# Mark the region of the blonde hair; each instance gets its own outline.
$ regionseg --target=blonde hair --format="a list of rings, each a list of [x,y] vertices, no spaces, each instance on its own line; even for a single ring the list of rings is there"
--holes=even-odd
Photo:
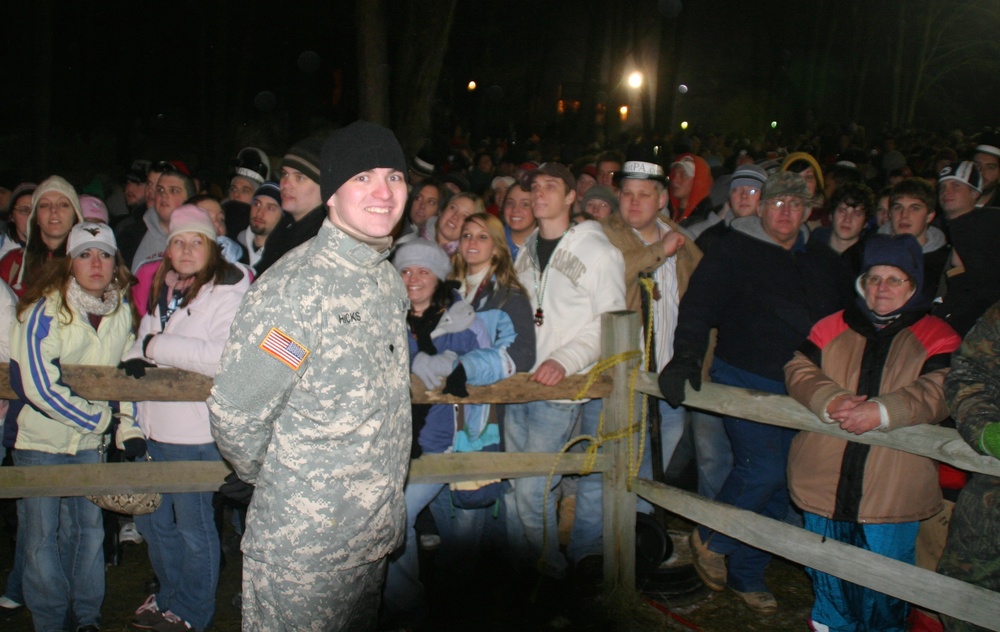
[[[43,265],[37,280],[29,285],[17,304],[16,315],[19,321],[23,322],[24,315],[30,307],[54,290],[58,291],[61,303],[59,311],[65,319],[60,321],[64,324],[72,323],[73,315],[68,305],[66,294],[73,275],[72,266],[73,258],[67,256],[50,260]],[[112,283],[117,286],[120,297],[119,303],[115,310],[129,309],[131,313],[133,331],[137,331],[140,318],[130,295],[130,287],[137,282],[121,257],[120,252],[116,251]],[[122,307],[127,303],[128,307]]]
[[[478,212],[466,218],[463,224],[463,233],[468,224],[473,223],[483,227],[493,242],[494,249],[486,279],[495,276],[499,287],[527,295],[525,288],[519,281],[515,271],[512,255],[508,245],[503,223],[497,218],[487,212]],[[468,273],[468,267],[459,250],[454,258],[453,272],[448,278],[462,282]]]

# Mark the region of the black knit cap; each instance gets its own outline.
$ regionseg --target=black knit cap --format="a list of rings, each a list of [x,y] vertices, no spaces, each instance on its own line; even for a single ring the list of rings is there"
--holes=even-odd
[[[387,168],[399,170],[405,178],[408,166],[401,147],[393,132],[385,127],[366,121],[357,121],[332,133],[323,144],[320,159],[322,173],[320,182],[323,204],[327,203],[332,195],[349,179],[362,172],[377,168]]]
[[[281,166],[296,169],[314,181],[320,184],[320,152],[323,145],[323,139],[318,137],[310,137],[299,142],[292,146],[282,159]]]
[[[918,294],[923,290],[924,260],[922,249],[918,241],[912,235],[906,234],[893,236],[881,234],[875,234],[870,237],[865,244],[861,272],[866,273],[873,267],[877,265],[887,265],[901,269],[913,282],[913,286]]]

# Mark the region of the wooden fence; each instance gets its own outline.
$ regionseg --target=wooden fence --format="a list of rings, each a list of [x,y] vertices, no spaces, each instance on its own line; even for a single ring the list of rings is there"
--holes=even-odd
[[[603,474],[605,588],[627,594],[635,591],[635,506],[636,494],[683,517],[790,560],[992,630],[1000,630],[1000,594],[813,534],[796,527],[655,482],[630,478],[627,440],[608,441],[591,470]],[[922,426],[856,436],[824,422],[789,397],[706,383],[698,393],[688,389],[686,406],[790,428],[836,435],[851,441],[886,446],[929,457],[971,471],[1000,477],[1000,460],[974,453],[952,429]],[[224,463],[184,463],[172,462],[0,468],[0,497],[98,494],[127,491],[207,491],[216,490],[229,470]],[[456,481],[579,473],[585,467],[585,454],[497,453],[426,455],[411,462],[411,482],[447,482]],[[66,383],[90,399],[193,401],[206,399],[212,382],[203,376],[170,369],[151,369],[141,381],[128,378],[118,370],[94,367],[63,367]],[[605,398],[605,434],[611,435],[630,427],[629,399],[638,412],[642,393],[659,396],[655,374],[633,371],[639,360],[634,357],[616,364],[586,390],[587,396]],[[570,377],[557,387],[542,387],[521,374],[489,387],[470,387],[467,400],[427,392],[415,381],[412,396],[416,403],[495,403],[574,398],[587,383],[583,376]],[[604,315],[602,349],[605,358],[621,357],[634,349],[640,337],[637,315],[624,312]],[[14,398],[3,366],[0,370],[0,398]]]

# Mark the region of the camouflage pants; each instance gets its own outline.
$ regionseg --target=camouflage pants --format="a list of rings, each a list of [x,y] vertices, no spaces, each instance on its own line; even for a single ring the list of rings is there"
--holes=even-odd
[[[243,561],[242,630],[247,632],[368,632],[376,629],[381,587],[385,576],[386,558],[358,567],[330,572],[303,572],[263,563],[244,556]]]
[[[954,508],[947,545],[938,567],[939,573],[995,591],[1000,591],[1000,478],[976,474],[962,491]],[[985,629],[964,621],[943,616],[944,628],[950,632],[971,632]]]

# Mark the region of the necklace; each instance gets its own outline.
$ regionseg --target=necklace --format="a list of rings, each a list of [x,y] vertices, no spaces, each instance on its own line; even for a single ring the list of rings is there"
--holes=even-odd
[[[550,255],[548,263],[545,267],[545,270],[540,275],[538,267],[534,269],[534,283],[538,304],[534,317],[534,322],[537,327],[541,327],[544,323],[544,312],[542,306],[543,298],[547,283],[552,261]],[[534,260],[540,265],[541,263],[538,254],[538,240],[542,238],[538,235],[533,243],[534,253]],[[559,238],[552,254],[553,255],[562,239],[570,229],[568,227]]]

